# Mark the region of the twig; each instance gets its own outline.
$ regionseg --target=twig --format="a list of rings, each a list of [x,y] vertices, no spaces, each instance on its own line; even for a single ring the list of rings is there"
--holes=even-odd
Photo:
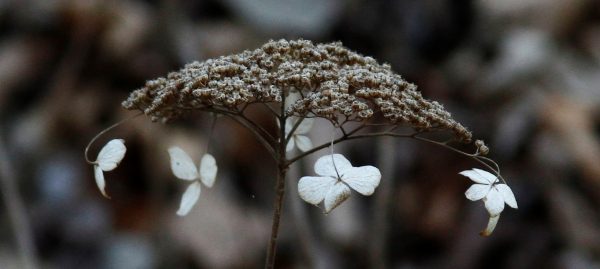
[[[10,162],[4,143],[3,139],[0,135],[0,180],[2,195],[7,208],[9,218],[14,231],[23,266],[23,268],[32,269],[38,268],[38,261],[30,223],[25,213],[26,211],[25,207],[16,183],[16,178],[13,171],[14,166]]]

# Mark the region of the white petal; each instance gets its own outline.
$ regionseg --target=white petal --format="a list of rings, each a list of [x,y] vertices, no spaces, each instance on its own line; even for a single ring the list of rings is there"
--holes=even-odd
[[[489,181],[486,177],[477,172],[473,169],[474,170],[466,170],[459,173],[459,174],[467,177],[473,181],[480,184],[485,184],[490,185],[494,182],[493,181]]]
[[[305,134],[309,132],[313,126],[314,120],[313,118],[303,118],[305,119],[298,119],[302,121],[297,128],[295,132],[295,134]]]
[[[504,200],[505,203],[511,207],[517,209],[518,207],[515,197],[511,189],[508,185],[504,184],[497,184],[493,187],[496,188],[502,196]]]
[[[124,157],[126,150],[123,139],[113,139],[106,144],[100,151],[97,157],[97,163],[100,168],[104,171],[110,171],[117,167],[117,166],[121,161]]]
[[[503,211],[504,207],[504,200],[501,195],[495,188],[491,188],[487,195],[483,200],[484,200],[485,206],[490,216],[494,216],[498,215]]]
[[[316,161],[314,169],[316,174],[323,176],[328,176],[336,178],[338,177],[338,172],[341,176],[347,169],[353,168],[351,164],[343,155],[339,154],[334,154],[332,155],[326,155],[321,157]],[[337,168],[337,173],[335,172]],[[334,164],[335,162],[335,168]]]
[[[480,235],[483,236],[490,236],[491,234],[494,230],[496,226],[499,219],[500,215],[495,215],[497,216],[490,216],[486,229],[480,232]]]
[[[201,160],[199,174],[200,172],[200,178],[203,184],[208,187],[212,187],[215,181],[218,169],[215,158],[210,154],[204,154],[204,155]]]
[[[475,171],[475,172],[480,174],[484,179],[490,183],[494,183],[498,181],[498,180],[497,176],[489,172],[476,168],[471,169]]]
[[[370,195],[374,192],[375,188],[379,185],[381,177],[381,173],[379,169],[375,167],[371,166],[364,166],[360,167],[353,167],[347,170],[341,175],[341,179],[352,188],[363,195]]]
[[[182,197],[181,203],[179,208],[176,214],[180,216],[184,216],[188,214],[189,212],[199,199],[201,191],[201,187],[199,182],[194,182],[187,188]]]
[[[349,188],[342,182],[338,181],[332,186],[326,194],[324,201],[325,209],[325,213],[329,213],[329,212],[337,207],[349,197],[351,192]]]
[[[297,146],[301,151],[305,152],[311,149],[312,149],[313,145],[312,142],[309,137],[302,135],[295,135],[293,140],[295,140]]]
[[[301,198],[305,201],[311,204],[317,205],[322,201],[327,193],[330,189],[337,181],[337,179],[330,177],[313,177],[307,176],[301,178],[298,183],[298,191]]]
[[[491,188],[491,186],[486,184],[473,184],[465,193],[466,198],[472,201],[477,201],[484,198],[489,192]]]
[[[292,137],[288,142],[288,144],[286,146],[286,152],[290,152],[293,151],[295,144],[294,137]]]
[[[105,180],[104,178],[102,169],[97,165],[94,165],[94,169],[95,179],[97,185],[102,195],[107,198],[111,198],[106,194],[105,189]]]
[[[172,172],[177,178],[185,180],[195,180],[198,176],[198,172],[196,167],[194,163],[187,153],[184,152],[181,148],[177,147],[171,147],[168,151],[170,156],[170,160]]]

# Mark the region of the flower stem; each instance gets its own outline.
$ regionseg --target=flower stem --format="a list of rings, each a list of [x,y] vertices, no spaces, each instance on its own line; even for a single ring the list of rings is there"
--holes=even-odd
[[[279,166],[277,174],[277,179],[275,193],[274,209],[273,212],[271,234],[268,246],[267,253],[265,268],[274,268],[275,259],[280,220],[282,212],[285,190],[285,182],[287,167]]]

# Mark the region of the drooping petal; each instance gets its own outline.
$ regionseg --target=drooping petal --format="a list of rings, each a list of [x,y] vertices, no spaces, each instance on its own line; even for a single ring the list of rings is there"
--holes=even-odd
[[[301,151],[305,152],[311,149],[312,149],[313,145],[311,140],[309,137],[302,135],[295,135],[293,140],[295,140],[297,146]]]
[[[200,179],[204,185],[208,187],[212,187],[215,181],[218,169],[215,158],[210,154],[206,153],[202,158],[200,164],[200,169],[199,171],[200,175]]]
[[[316,205],[320,203],[333,185],[337,182],[337,179],[330,177],[313,177],[307,176],[301,178],[298,183],[298,191],[301,198],[305,201],[311,204]]]
[[[375,167],[371,166],[364,166],[360,167],[353,167],[348,169],[344,171],[343,175],[341,175],[341,179],[353,189],[363,195],[369,196],[374,192],[375,188],[379,185],[381,177],[381,173],[379,169]]]
[[[351,164],[343,155],[339,154],[334,154],[332,155],[326,155],[321,157],[316,161],[314,169],[316,174],[323,176],[328,176],[336,178],[338,177],[338,172],[341,176],[347,169],[353,168]],[[337,173],[335,172],[337,168]]]
[[[172,172],[177,178],[185,180],[195,180],[198,176],[198,172],[196,167],[193,161],[188,154],[184,152],[181,148],[177,147],[171,147],[168,151],[170,156],[170,160]]]
[[[179,208],[176,214],[180,216],[184,216],[188,214],[189,212],[199,199],[201,191],[201,187],[199,182],[194,182],[187,188],[182,197],[181,203]]]
[[[491,188],[491,186],[486,184],[473,184],[465,193],[466,198],[472,201],[477,201],[484,198],[487,195]]]
[[[117,167],[118,165],[124,157],[126,150],[123,139],[113,139],[108,142],[100,151],[97,157],[96,164],[104,171],[110,171]]]
[[[485,184],[490,185],[493,183],[489,181],[488,180],[488,179],[473,170],[466,170],[459,173],[459,174],[467,177],[473,181],[480,184]]]
[[[330,211],[334,209],[347,199],[351,193],[350,188],[340,181],[338,181],[332,186],[326,194],[324,200],[325,209],[325,213],[329,213]]]
[[[498,215],[503,211],[504,207],[504,200],[501,195],[499,191],[494,188],[491,188],[487,195],[483,200],[484,200],[485,206],[490,216],[494,216]]]
[[[307,134],[311,129],[313,125],[314,121],[314,119],[312,118],[303,118],[305,119],[300,118],[297,120],[301,120],[301,122],[297,128],[295,132],[295,134]]]
[[[503,197],[505,203],[511,207],[517,209],[518,207],[515,197],[511,189],[508,185],[504,184],[497,184],[493,186],[495,187],[502,196],[502,199]]]
[[[490,183],[494,183],[498,181],[498,177],[493,174],[484,170],[483,170],[476,168],[471,169],[482,176],[484,179]]]
[[[286,152],[292,152],[294,148],[295,144],[295,140],[293,136],[288,142],[288,144],[286,146]]]
[[[106,194],[105,189],[105,181],[102,169],[97,165],[94,165],[94,170],[95,180],[98,187],[102,195],[107,198],[111,198]]]
[[[486,237],[491,235],[495,228],[499,219],[500,215],[495,215],[497,216],[490,216],[486,229],[480,232],[480,235]]]

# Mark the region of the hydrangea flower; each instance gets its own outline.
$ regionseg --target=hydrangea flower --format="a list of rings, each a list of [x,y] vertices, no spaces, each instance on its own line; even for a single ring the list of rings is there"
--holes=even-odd
[[[94,166],[94,170],[95,180],[98,187],[103,196],[107,198],[111,198],[105,193],[105,179],[103,173],[105,171],[111,171],[117,167],[124,157],[126,152],[126,148],[123,139],[112,139],[99,151],[96,161],[93,162]]]
[[[170,156],[170,160],[172,172],[177,178],[188,181],[194,181],[186,190],[183,195],[177,215],[184,216],[188,214],[189,212],[199,199],[201,192],[201,186],[200,182],[209,188],[212,187],[215,181],[218,168],[214,157],[209,154],[204,154],[202,158],[198,170],[196,167],[190,156],[178,147],[171,147],[168,151]]]
[[[363,195],[368,196],[372,194],[380,182],[381,174],[378,168],[370,166],[353,167],[349,161],[341,154],[333,154],[320,157],[315,164],[314,169],[319,176],[305,176],[300,179],[298,185],[299,196],[305,201],[311,204],[317,205],[324,200],[325,213],[328,213],[347,199],[350,195],[352,189]]]
[[[490,216],[486,229],[480,233],[484,236],[489,236],[494,230],[499,218],[500,214],[504,209],[504,203],[511,207],[517,209],[518,207],[514,194],[509,186],[500,182],[496,176],[486,171],[475,168],[471,170],[466,170],[459,173],[475,182],[465,193],[466,198],[473,201],[483,200],[485,206]]]

